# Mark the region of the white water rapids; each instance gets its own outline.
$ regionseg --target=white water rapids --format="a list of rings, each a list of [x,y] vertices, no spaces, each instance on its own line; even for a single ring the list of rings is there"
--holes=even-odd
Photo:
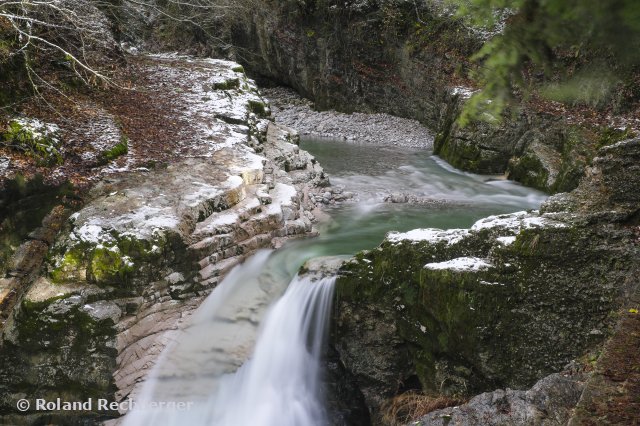
[[[313,283],[309,277],[301,278],[296,277],[284,295],[275,305],[265,319],[265,325],[261,332],[252,358],[234,375],[225,377],[212,411],[217,414],[210,418],[213,424],[224,426],[241,425],[268,426],[287,426],[322,425],[327,423],[322,395],[320,391],[321,368],[320,361],[325,346],[335,278],[322,278]]]

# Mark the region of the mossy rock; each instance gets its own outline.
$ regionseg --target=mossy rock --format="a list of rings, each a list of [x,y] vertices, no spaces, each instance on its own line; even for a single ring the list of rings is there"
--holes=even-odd
[[[527,388],[543,376],[562,369],[565,364],[585,353],[607,335],[613,322],[611,314],[617,309],[621,290],[612,284],[624,279],[635,253],[623,244],[629,230],[598,229],[573,224],[563,227],[524,228],[508,237],[515,240],[505,244],[495,238],[507,235],[504,229],[484,229],[472,231],[458,242],[384,242],[378,249],[360,254],[342,267],[336,290],[336,323],[332,340],[343,356],[343,360],[365,387],[380,381],[356,362],[360,352],[381,351],[400,359],[408,352],[414,373],[418,377],[424,390],[458,394],[472,394],[502,387]],[[358,324],[371,324],[372,329],[388,326],[389,319],[377,325],[382,318],[392,318],[400,344],[372,349],[367,342],[359,343]],[[477,270],[425,269],[426,264],[447,261],[461,257],[476,257],[487,260],[491,266]],[[393,395],[393,384],[375,390]]]
[[[119,157],[128,153],[128,149],[129,141],[127,137],[123,135],[118,143],[111,148],[100,153],[99,156],[99,163],[104,165],[114,160]]]
[[[220,82],[218,82],[214,83],[213,88],[216,90],[236,90],[240,88],[240,79],[238,78],[233,78]]]
[[[248,103],[249,110],[253,113],[262,118],[265,118],[269,116],[269,114],[266,106],[264,102],[253,100],[249,100]]]
[[[62,164],[63,158],[60,149],[61,142],[56,133],[58,128],[56,126],[53,131],[48,130],[44,124],[36,120],[16,119],[10,121],[6,129],[0,136],[5,145],[22,152],[36,159],[38,164],[50,166]]]
[[[171,240],[160,235],[150,241],[139,239],[131,235],[122,235],[112,234],[110,242],[88,242],[69,239],[64,239],[54,246],[49,256],[49,276],[54,283],[64,283],[85,281],[103,286],[114,286],[125,291],[133,286],[136,279],[146,281],[156,279],[160,266],[164,261],[166,246],[171,244]]]

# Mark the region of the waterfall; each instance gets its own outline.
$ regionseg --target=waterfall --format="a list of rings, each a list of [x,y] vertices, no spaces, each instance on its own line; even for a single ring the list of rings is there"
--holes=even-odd
[[[196,320],[172,346],[166,349],[131,411],[124,417],[124,426],[136,426],[149,424],[166,425],[228,425],[249,424],[253,426],[313,426],[327,424],[321,388],[321,359],[326,343],[335,278],[294,277],[281,298],[267,310],[263,318],[260,312],[277,293],[284,276],[273,269],[274,265],[283,265],[263,251],[232,271],[194,316]],[[249,357],[252,340],[249,325],[260,323],[253,353]]]
[[[313,426],[327,424],[321,392],[321,357],[325,347],[335,278],[322,278],[315,282],[309,277],[296,277],[284,295],[267,315],[252,357],[237,373],[226,378],[214,403],[213,424],[225,426],[238,425],[267,426]]]

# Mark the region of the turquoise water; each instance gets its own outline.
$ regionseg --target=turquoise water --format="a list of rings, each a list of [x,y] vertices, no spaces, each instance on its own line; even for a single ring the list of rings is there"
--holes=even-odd
[[[392,147],[377,147],[335,140],[306,138],[301,141],[301,148],[312,153],[329,174],[332,185],[344,186],[344,191],[356,193],[355,200],[327,209],[332,219],[318,227],[321,233],[319,237],[295,243],[296,247],[310,249],[318,255],[349,255],[363,249],[371,249],[380,243],[388,231],[405,231],[417,228],[467,228],[479,219],[491,215],[538,208],[546,198],[546,194],[494,176],[483,176],[458,171],[430,152]],[[384,197],[399,193],[408,194],[429,202],[423,204],[395,203],[384,202]]]

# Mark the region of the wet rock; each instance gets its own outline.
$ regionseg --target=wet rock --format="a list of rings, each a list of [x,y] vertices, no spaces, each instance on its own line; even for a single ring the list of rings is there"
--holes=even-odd
[[[561,193],[549,198],[542,206],[542,211],[559,213],[566,211],[577,213],[592,220],[617,222],[631,220],[638,215],[640,200],[640,195],[637,189],[640,185],[640,139],[629,139],[600,149],[591,166],[587,168],[586,175],[576,190],[570,193]]]
[[[299,273],[302,274],[312,274],[320,278],[330,276],[335,276],[342,265],[347,259],[343,256],[321,256],[309,260],[300,268]]]
[[[427,196],[411,193],[393,193],[384,197],[383,201],[388,203],[401,204],[412,204],[427,205],[436,208],[449,206],[453,204],[460,205],[464,204],[464,203],[457,201],[442,199],[437,199]]]
[[[638,169],[640,145],[636,138],[601,149],[577,189],[570,193],[553,196],[543,205],[542,212],[522,212],[488,217],[477,222],[469,229],[453,230],[424,229],[390,234],[378,249],[361,253],[342,267],[338,281],[333,342],[345,367],[356,379],[375,422],[381,422],[378,411],[383,401],[402,391],[400,383],[418,380],[423,391],[455,395],[469,395],[490,391],[474,400],[472,408],[444,410],[442,418],[429,417],[429,424],[447,424],[454,412],[462,424],[484,424],[476,416],[487,416],[489,424],[528,424],[529,418],[551,423],[555,415],[565,418],[580,389],[552,375],[528,392],[510,391],[491,392],[497,388],[526,389],[542,377],[561,370],[565,364],[602,343],[611,333],[616,321],[614,312],[638,294],[637,261],[640,255],[635,227],[638,209]],[[376,360],[373,367],[362,359]],[[513,407],[507,412],[499,405]]]
[[[118,322],[122,315],[122,311],[116,303],[109,301],[100,300],[99,301],[82,306],[81,310],[85,312],[95,321],[103,321],[110,319],[114,324]]]

